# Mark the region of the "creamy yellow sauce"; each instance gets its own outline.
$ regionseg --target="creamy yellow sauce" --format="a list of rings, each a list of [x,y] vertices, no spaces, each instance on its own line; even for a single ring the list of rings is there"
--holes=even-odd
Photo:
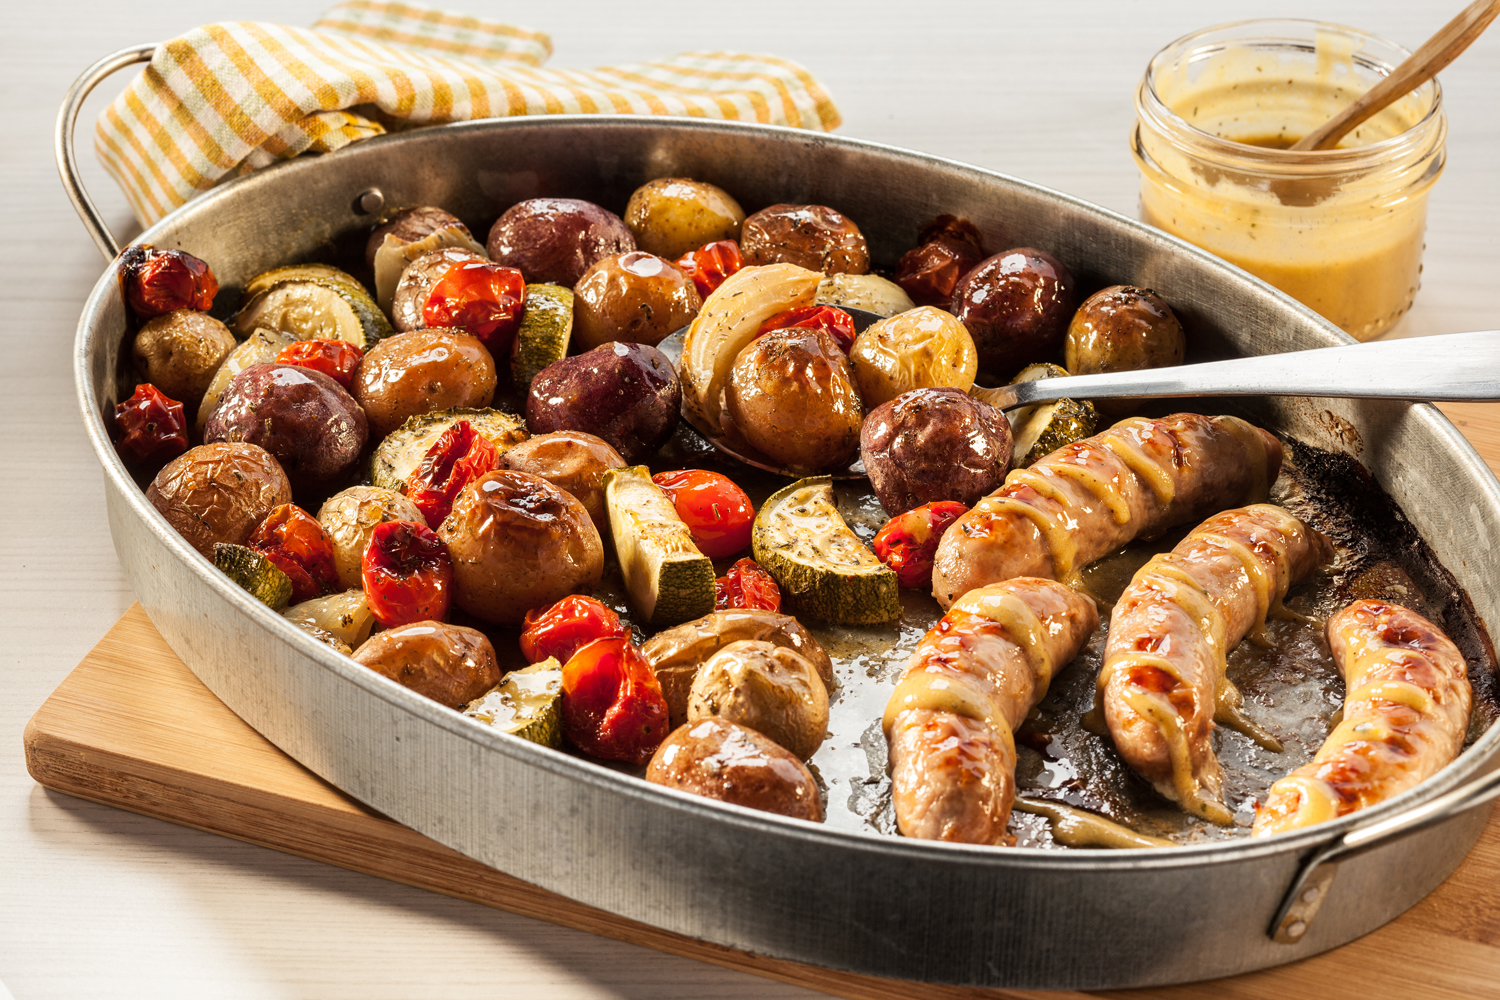
[[[1141,206],[1143,220],[1215,253],[1285,291],[1361,340],[1387,331],[1411,304],[1419,281],[1428,188],[1442,162],[1405,163],[1398,157],[1362,167],[1361,171],[1291,175],[1215,163],[1143,124],[1137,153],[1142,167]],[[1350,37],[1325,31],[1318,37],[1316,58],[1299,58],[1245,45],[1230,45],[1210,58],[1180,63],[1153,77],[1157,97],[1183,122],[1214,137],[1263,148],[1285,149],[1351,103],[1373,83],[1373,75],[1355,71]],[[1430,108],[1431,96],[1408,95],[1360,126],[1340,143],[1339,149],[1353,149],[1394,137],[1418,124]]]

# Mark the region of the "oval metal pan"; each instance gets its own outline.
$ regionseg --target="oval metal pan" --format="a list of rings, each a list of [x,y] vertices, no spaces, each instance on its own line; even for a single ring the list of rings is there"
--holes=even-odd
[[[1434,888],[1468,852],[1487,819],[1483,808],[1345,861],[1308,933],[1295,944],[1275,944],[1265,933],[1303,856],[1356,824],[1402,813],[1492,767],[1500,732],[1487,732],[1454,764],[1426,784],[1361,816],[1265,841],[1121,853],[1006,851],[840,832],[696,799],[480,728],[331,652],[248,597],[196,556],[148,505],[112,450],[102,417],[122,389],[119,358],[124,315],[112,267],[97,284],[80,321],[75,362],[83,418],[104,470],[111,531],[133,588],[162,634],[208,687],[249,723],[313,771],[372,807],[486,864],[613,913],[750,952],[875,975],[971,985],[1040,988],[1127,987],[1219,977],[1294,960],[1345,943],[1394,917]],[[971,218],[994,246],[1036,242],[1070,263],[1085,286],[1125,281],[1156,288],[1198,335],[1202,357],[1329,346],[1347,339],[1304,307],[1217,259],[1123,217],[1048,190],[977,168],[875,144],[769,127],[697,121],[579,116],[478,122],[371,140],[329,156],[292,161],[232,182],[178,211],[141,237],[155,245],[185,246],[210,260],[226,286],[289,260],[337,258],[372,221],[352,209],[361,193],[379,187],[387,205],[444,204],[480,231],[511,202],[547,193],[620,204],[646,178],[683,174],[724,185],[750,205],[787,201],[831,203],[861,222],[877,261],[894,261],[928,219],[944,211]],[[1430,406],[1341,400],[1268,400],[1259,414],[1280,432],[1333,451],[1354,449],[1465,588],[1484,622],[1500,622],[1500,562],[1485,547],[1500,534],[1500,485],[1452,425]]]

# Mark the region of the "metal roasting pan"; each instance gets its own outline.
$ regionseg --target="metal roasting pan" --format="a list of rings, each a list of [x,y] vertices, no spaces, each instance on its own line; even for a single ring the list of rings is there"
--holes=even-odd
[[[484,729],[323,647],[213,570],[157,515],[114,451],[104,419],[128,392],[118,363],[127,319],[114,262],[89,295],[78,325],[74,362],[81,414],[104,473],[108,518],[120,562],[155,626],[196,675],[238,715],[302,764],[365,804],[485,864],[608,912],[737,949],[858,973],[943,983],[1025,988],[1120,988],[1215,978],[1294,961],[1343,944],[1391,920],[1435,888],[1474,846],[1500,788],[1495,726],[1435,778],[1390,802],[1341,820],[1273,838],[1122,852],[1005,850],[838,831],[693,797]],[[1122,281],[1158,289],[1195,333],[1203,356],[1284,352],[1351,342],[1328,322],[1249,275],[1173,237],[1079,200],[987,170],[888,146],[777,127],[649,117],[575,116],[493,120],[426,128],[362,142],[332,155],[296,159],[229,182],[180,208],[142,234],[143,243],[188,249],[209,261],[227,289],[274,265],[328,256],[340,239],[367,232],[380,205],[439,204],[471,222],[488,222],[516,200],[552,193],[621,206],[635,186],[660,175],[690,176],[724,185],[750,207],[783,201],[833,204],[861,223],[876,262],[892,263],[930,218],[944,211],[972,219],[994,244],[1035,243],[1066,261],[1086,288]],[[1321,448],[1355,454],[1404,511],[1489,624],[1500,623],[1500,485],[1471,446],[1435,407],[1387,401],[1266,399],[1247,404],[1268,427]],[[118,248],[79,184],[71,138],[81,99],[111,71],[150,58],[152,45],[105,57],[76,82],[58,119],[58,163],[85,224],[111,261]]]

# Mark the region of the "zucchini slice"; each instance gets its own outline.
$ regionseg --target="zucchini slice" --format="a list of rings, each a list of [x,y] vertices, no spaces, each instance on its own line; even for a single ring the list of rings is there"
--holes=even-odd
[[[883,623],[898,619],[901,613],[897,575],[882,563],[850,529],[836,509],[830,476],[804,478],[776,492],[762,505],[752,527],[752,549],[755,560],[772,574],[783,594],[789,597],[797,611],[832,623],[858,625]]]
[[[246,301],[283,283],[294,281],[316,281],[340,283],[362,292],[367,290],[350,274],[330,265],[318,263],[308,263],[279,267],[255,276],[245,286],[243,296]]]
[[[507,673],[498,685],[468,704],[462,711],[464,715],[490,727],[551,748],[560,749],[562,744],[561,704],[562,700],[562,667],[554,656],[545,660]]]
[[[398,428],[383,439],[371,456],[370,477],[373,485],[403,493],[406,479],[417,470],[428,450],[447,429],[462,419],[467,419],[478,433],[488,439],[501,453],[529,437],[521,417],[490,408],[478,409],[455,408],[410,417]]]
[[[290,337],[270,330],[257,329],[230,351],[217,370],[199,405],[195,419],[197,438],[201,440],[206,421],[234,376],[254,364],[273,362],[281,350],[293,342]]]
[[[573,323],[574,293],[568,289],[554,284],[528,284],[526,288],[526,302],[511,364],[512,379],[518,389],[527,390],[536,375],[543,369],[567,355]]]
[[[715,610],[715,573],[711,560],[698,550],[671,500],[652,480],[645,465],[607,470],[604,480],[605,499],[613,538],[630,605],[644,621],[654,625],[672,625],[700,617]]]
[[[287,605],[291,598],[293,586],[289,577],[262,554],[243,545],[219,542],[213,546],[213,564],[238,585],[273,610],[279,611]]]
[[[1027,419],[1015,429],[1013,468],[1027,468],[1041,458],[1060,448],[1093,435],[1099,425],[1099,415],[1091,401],[1064,399],[1037,406]]]
[[[279,281],[250,298],[230,322],[232,329],[243,338],[258,328],[274,330],[299,340],[322,339],[344,340],[366,351],[394,332],[389,322],[363,288],[352,280],[319,277]]]

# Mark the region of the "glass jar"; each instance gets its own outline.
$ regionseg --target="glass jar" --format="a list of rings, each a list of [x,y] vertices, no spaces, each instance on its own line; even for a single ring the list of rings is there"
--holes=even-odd
[[[1388,331],[1411,305],[1419,284],[1428,192],[1443,168],[1446,125],[1438,84],[1432,81],[1402,98],[1346,136],[1335,150],[1303,152],[1286,148],[1343,109],[1409,55],[1404,48],[1353,29],[1302,20],[1255,20],[1206,29],[1173,42],[1151,59],[1136,95],[1137,120],[1131,147],[1141,173],[1142,220],[1217,254],[1283,290],[1362,341]]]

